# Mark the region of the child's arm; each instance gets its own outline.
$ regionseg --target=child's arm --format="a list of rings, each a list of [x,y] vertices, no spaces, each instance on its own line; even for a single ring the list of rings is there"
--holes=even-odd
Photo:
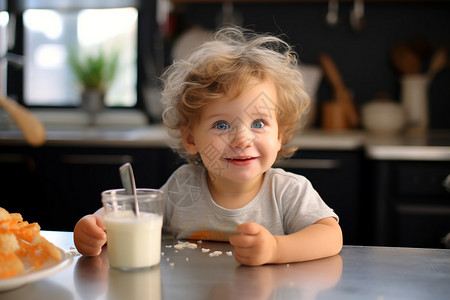
[[[342,247],[342,234],[340,226],[333,217],[328,217],[320,220],[313,224],[293,234],[282,236],[275,236],[262,226],[256,223],[246,223],[239,225],[237,229],[240,234],[231,237],[230,242],[235,248],[235,258],[241,263],[247,265],[261,265],[271,263],[284,263],[306,261],[331,256],[339,253]]]
[[[105,226],[103,220],[103,209],[100,209],[92,215],[87,215],[80,219],[77,223],[74,229],[74,242],[77,249],[82,255],[91,256],[95,256],[99,255],[104,244],[106,243],[107,239],[105,231]]]

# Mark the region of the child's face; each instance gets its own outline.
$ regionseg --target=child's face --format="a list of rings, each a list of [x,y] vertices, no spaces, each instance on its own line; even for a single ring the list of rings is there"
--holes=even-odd
[[[202,112],[199,123],[193,130],[184,133],[183,138],[185,146],[190,154],[199,153],[211,179],[224,180],[238,182],[249,181],[257,179],[272,166],[281,147],[281,137],[278,131],[278,125],[276,115],[276,110],[278,101],[276,89],[272,81],[265,81],[249,88],[236,98],[232,99],[224,99],[207,105]]]

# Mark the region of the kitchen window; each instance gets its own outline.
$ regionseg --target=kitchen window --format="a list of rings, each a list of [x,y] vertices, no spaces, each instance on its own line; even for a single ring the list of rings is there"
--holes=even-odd
[[[137,99],[137,44],[138,10],[133,7],[117,8],[68,10],[46,9],[27,9],[23,11],[24,66],[23,71],[23,103],[28,106],[79,106],[81,101],[81,90],[69,63],[69,54],[74,48],[81,49],[86,53],[102,51],[107,54],[117,51],[119,55],[117,73],[105,96],[105,105],[109,107],[132,107],[136,105]]]

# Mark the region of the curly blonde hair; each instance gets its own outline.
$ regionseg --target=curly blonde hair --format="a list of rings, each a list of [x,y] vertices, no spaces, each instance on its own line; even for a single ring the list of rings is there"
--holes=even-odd
[[[212,40],[203,44],[195,51],[185,59],[176,61],[166,70],[162,76],[163,85],[162,100],[164,110],[162,118],[171,136],[177,139],[178,143],[173,147],[181,157],[192,163],[202,163],[199,154],[193,155],[189,154],[184,147],[181,136],[181,131],[186,128],[193,129],[199,121],[203,109],[212,102],[227,96],[233,98],[238,96],[250,86],[266,80],[272,81],[277,88],[278,103],[276,112],[279,130],[282,140],[282,146],[276,158],[288,158],[298,149],[287,145],[294,135],[301,127],[300,117],[308,108],[310,100],[304,88],[302,73],[299,68],[297,56],[290,45],[279,38],[268,34],[260,34],[237,27],[224,27],[212,35]]]

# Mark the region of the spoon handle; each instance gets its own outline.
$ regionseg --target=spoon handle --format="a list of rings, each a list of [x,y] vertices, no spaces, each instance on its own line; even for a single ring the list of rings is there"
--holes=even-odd
[[[133,172],[132,167],[130,163],[126,163],[119,168],[122,183],[124,187],[127,194],[134,195],[134,203],[135,213],[138,218],[139,214],[139,207],[137,199],[137,194],[135,181]]]

